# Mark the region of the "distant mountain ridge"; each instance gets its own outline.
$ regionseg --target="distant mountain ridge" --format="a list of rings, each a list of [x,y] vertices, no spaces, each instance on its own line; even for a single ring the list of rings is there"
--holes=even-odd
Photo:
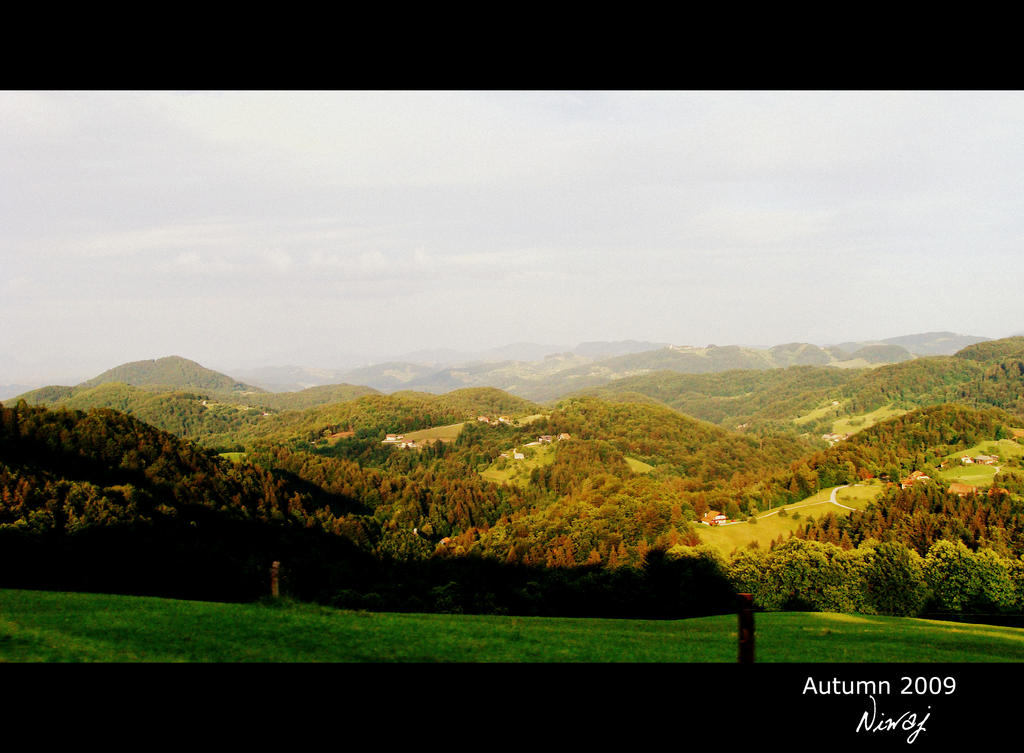
[[[466,387],[492,386],[534,401],[551,400],[578,390],[599,386],[615,380],[663,370],[694,374],[739,370],[786,368],[790,366],[833,366],[841,368],[867,368],[906,361],[925,355],[951,355],[968,345],[985,342],[988,338],[944,332],[931,332],[876,341],[850,342],[834,346],[822,346],[806,343],[787,343],[765,350],[734,345],[681,346],[631,340],[627,341],[584,343],[571,351],[549,355],[542,360],[528,361],[473,362],[439,367],[408,362],[388,362],[338,374],[339,378],[348,383],[365,385],[384,392],[402,389],[439,393]]]
[[[239,397],[299,392],[330,386],[342,388],[338,395],[353,395],[356,388],[387,393],[406,389],[441,394],[462,388],[492,387],[535,401],[551,400],[579,390],[597,387],[615,380],[661,371],[698,374],[735,370],[757,370],[805,366],[831,366],[843,368],[867,368],[910,360],[923,355],[953,355],[964,348],[989,342],[989,338],[945,332],[929,332],[874,341],[849,342],[826,346],[795,342],[762,349],[732,345],[670,345],[647,341],[585,342],[572,349],[549,353],[533,360],[497,359],[501,355],[538,355],[555,346],[519,343],[478,353],[492,358],[442,364],[396,360],[348,370],[334,370],[289,366],[254,368],[231,376],[178,356],[122,364],[74,387],[45,387],[20,395],[33,403],[66,399],[73,394],[107,383],[121,383],[135,387],[201,391]],[[333,392],[318,389],[303,396],[295,406],[318,403]],[[455,351],[421,351],[422,355],[451,356]],[[274,407],[280,409],[286,404],[276,399]]]
[[[987,341],[991,338],[968,335],[964,335],[943,331],[914,334],[890,338],[877,341],[847,342],[834,346],[841,350],[851,353],[863,348],[879,345],[890,345],[902,347],[912,354],[918,356],[943,355],[952,355],[966,347],[981,342]]]

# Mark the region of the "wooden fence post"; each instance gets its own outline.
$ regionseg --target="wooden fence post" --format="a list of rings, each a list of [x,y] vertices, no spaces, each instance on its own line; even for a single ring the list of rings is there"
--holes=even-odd
[[[753,601],[752,594],[740,593],[738,597],[738,663],[754,663],[755,632],[754,627]]]
[[[276,599],[279,598],[280,592],[279,583],[280,565],[280,561],[273,561],[271,568],[271,596]]]

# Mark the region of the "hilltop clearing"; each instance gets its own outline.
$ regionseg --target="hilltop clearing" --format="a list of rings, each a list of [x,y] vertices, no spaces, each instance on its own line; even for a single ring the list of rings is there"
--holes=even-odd
[[[737,550],[747,548],[769,549],[773,544],[786,539],[805,528],[806,522],[825,517],[831,512],[834,516],[845,516],[856,510],[863,510],[882,493],[884,487],[879,481],[825,488],[802,500],[723,523],[699,526],[695,529],[701,543],[711,546],[724,555],[729,555]]]

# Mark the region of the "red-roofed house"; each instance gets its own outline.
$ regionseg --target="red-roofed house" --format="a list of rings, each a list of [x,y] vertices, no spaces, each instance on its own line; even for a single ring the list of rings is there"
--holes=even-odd
[[[720,525],[728,520],[726,515],[721,512],[713,510],[709,510],[701,517],[700,522],[705,525],[712,526]]]

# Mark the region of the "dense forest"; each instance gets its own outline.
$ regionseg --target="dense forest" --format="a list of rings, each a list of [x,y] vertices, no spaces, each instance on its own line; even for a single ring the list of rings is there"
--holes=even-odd
[[[298,597],[351,608],[667,617],[731,610],[735,590],[751,591],[762,609],[802,608],[903,614],[1024,611],[1024,471],[1009,457],[987,487],[964,495],[939,482],[902,488],[900,480],[915,470],[935,479],[949,457],[985,441],[1018,442],[1024,422],[1024,337],[969,346],[955,356],[925,357],[864,369],[806,366],[700,374],[653,372],[541,405],[494,388],[466,388],[439,395],[406,391],[387,394],[346,384],[276,395],[207,374],[180,359],[128,365],[81,386],[40,389],[0,407],[0,576],[4,586],[91,589],[232,600],[255,599],[266,592],[270,563],[283,562],[288,589]],[[811,518],[768,547],[740,547],[725,555],[701,544],[699,519],[711,509],[743,522],[832,487],[869,481],[883,486],[866,509]],[[834,422],[885,407],[896,414],[829,444],[818,435]]]

